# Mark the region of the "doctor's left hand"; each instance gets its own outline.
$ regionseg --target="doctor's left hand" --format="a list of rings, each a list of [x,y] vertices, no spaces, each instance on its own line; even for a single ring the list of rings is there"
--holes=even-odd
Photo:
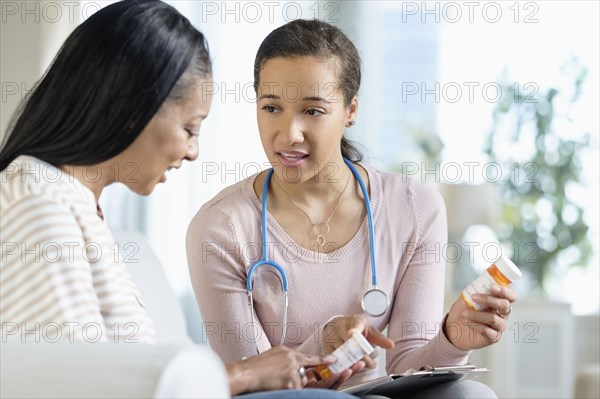
[[[365,316],[358,314],[357,315],[336,317],[329,322],[323,330],[323,337],[322,341],[323,349],[326,354],[330,354],[347,340],[357,331],[361,332],[372,345],[381,347],[386,349],[390,349],[394,347],[394,342],[388,338],[376,328],[370,325]],[[351,368],[354,374],[365,368],[375,368],[377,364],[371,357],[366,356]]]
[[[517,294],[509,287],[502,287],[492,286],[490,294],[475,294],[471,297],[475,302],[486,307],[481,310],[475,310],[469,309],[464,301],[460,297],[454,302],[442,327],[445,336],[455,347],[465,350],[470,350],[482,348],[498,342],[506,328],[506,323],[512,308],[511,304],[517,300]]]

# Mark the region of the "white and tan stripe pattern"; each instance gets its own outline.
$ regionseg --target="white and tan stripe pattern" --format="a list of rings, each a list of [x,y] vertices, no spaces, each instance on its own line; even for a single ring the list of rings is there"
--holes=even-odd
[[[153,325],[141,300],[140,295],[119,257],[119,252],[108,228],[98,215],[94,194],[76,179],[51,165],[30,156],[19,156],[0,175],[0,321],[3,339],[18,339],[22,341],[55,341],[59,339],[122,342],[155,342],[155,335]]]

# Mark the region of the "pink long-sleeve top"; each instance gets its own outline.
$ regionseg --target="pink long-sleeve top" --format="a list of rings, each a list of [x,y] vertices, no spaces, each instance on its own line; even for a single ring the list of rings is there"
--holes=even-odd
[[[433,188],[402,175],[382,172],[364,165],[369,177],[371,204],[374,221],[378,287],[388,294],[391,305],[385,314],[368,320],[381,331],[388,326],[387,336],[395,342],[395,347],[387,351],[386,367],[387,373],[402,373],[408,369],[424,366],[465,364],[469,352],[454,347],[442,333],[445,263],[442,251],[447,242],[447,223],[443,199]],[[282,332],[283,298],[280,279],[270,266],[258,267],[253,280],[254,309],[256,326],[252,325],[246,287],[247,271],[262,255],[261,220],[261,202],[252,188],[256,175],[226,188],[201,208],[190,224],[187,235],[187,252],[192,283],[202,316],[207,340],[225,362],[237,361],[267,350],[273,345],[279,344]],[[322,340],[329,332],[322,328],[334,316],[362,313],[361,302],[364,293],[372,288],[368,223],[366,218],[356,235],[345,245],[328,254],[320,254],[300,246],[291,239],[272,216],[267,214],[267,238],[269,257],[284,268],[289,284],[289,305],[285,345],[310,354],[322,353]]]

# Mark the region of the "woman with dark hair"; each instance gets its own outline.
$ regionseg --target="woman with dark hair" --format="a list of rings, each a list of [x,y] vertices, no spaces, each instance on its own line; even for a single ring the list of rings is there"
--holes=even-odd
[[[345,137],[344,129],[352,126],[357,118],[361,65],[357,49],[341,30],[323,21],[295,20],[269,33],[256,54],[254,69],[258,126],[263,147],[272,167],[224,190],[200,209],[190,225],[187,236],[188,261],[196,296],[204,319],[216,322],[229,332],[236,325],[251,325],[258,320],[252,339],[235,340],[235,334],[210,340],[212,347],[226,362],[266,350],[278,342],[309,355],[331,353],[358,330],[374,345],[387,349],[386,372],[399,374],[426,366],[448,366],[465,364],[470,350],[490,345],[499,339],[516,295],[510,288],[501,288],[488,295],[479,295],[475,300],[488,308],[482,311],[469,310],[460,297],[443,317],[444,281],[444,258],[441,252],[447,241],[446,213],[442,197],[431,188],[405,176],[381,172],[361,162],[361,155]],[[417,394],[421,397],[496,397],[485,385],[470,381],[445,384]],[[375,360],[367,355],[350,369],[341,372],[342,380],[365,367],[369,368],[347,383],[370,379],[377,375]],[[285,281],[289,291],[288,306],[283,305],[280,279]],[[260,267],[276,263],[280,269]],[[380,332],[387,327],[387,337]]]
[[[211,83],[211,63],[205,38],[187,19],[169,5],[157,0],[129,0],[110,5],[91,16],[69,36],[51,66],[14,117],[0,153],[0,225],[2,244],[0,322],[3,328],[8,325],[52,335],[54,329],[60,330],[63,339],[88,341],[88,327],[93,326],[94,338],[106,342],[156,342],[153,324],[123,263],[115,257],[113,239],[97,202],[105,186],[119,181],[140,195],[149,195],[158,183],[166,181],[166,172],[198,157],[198,136],[201,124],[209,113],[211,96],[202,89]],[[307,385],[307,378],[299,374],[298,369],[333,361],[326,356],[309,356],[281,346],[261,356],[227,365],[232,394],[279,389],[289,390],[261,393],[261,397],[317,398],[343,398],[348,396],[325,390],[290,391]]]

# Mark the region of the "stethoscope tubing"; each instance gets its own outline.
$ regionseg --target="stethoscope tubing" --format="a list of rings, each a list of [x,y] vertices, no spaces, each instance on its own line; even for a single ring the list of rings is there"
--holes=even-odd
[[[372,280],[372,289],[365,294],[361,303],[363,310],[372,316],[379,316],[385,313],[389,306],[389,297],[382,291],[377,288],[377,272],[375,254],[374,224],[373,219],[368,191],[360,174],[354,165],[348,159],[342,158],[356,179],[361,189],[363,196],[367,214],[369,233],[370,257]],[[269,260],[267,240],[267,204],[268,192],[270,181],[274,172],[272,167],[267,173],[263,185],[261,207],[261,226],[262,248],[262,259],[252,265],[248,271],[247,275],[246,284],[248,299],[251,314],[252,324],[254,327],[253,284],[252,280],[254,272],[259,266],[268,265],[274,267],[278,272],[281,278],[282,288],[284,295],[283,320],[284,324],[281,340],[282,345],[286,337],[287,321],[288,295],[288,283],[287,276],[283,268],[276,262]],[[371,312],[366,309],[364,303],[366,296],[372,292],[377,292],[384,296],[384,301],[388,303],[376,313]]]
[[[282,267],[269,259],[267,240],[267,194],[269,183],[274,172],[272,168],[268,172],[263,185],[263,187],[261,221],[262,251],[262,259],[252,265],[247,274],[248,277],[246,281],[247,290],[250,294],[252,291],[252,276],[255,269],[263,265],[269,265],[277,269],[282,279],[282,289],[286,294],[288,291],[288,283],[286,274]]]
[[[347,159],[342,158],[351,171],[355,177],[361,189],[363,195],[368,221],[369,234],[370,250],[371,266],[372,278],[372,285],[375,290],[377,287],[377,276],[375,256],[374,224],[373,219],[370,203],[370,198],[368,194],[368,191],[361,176],[353,164]]]

